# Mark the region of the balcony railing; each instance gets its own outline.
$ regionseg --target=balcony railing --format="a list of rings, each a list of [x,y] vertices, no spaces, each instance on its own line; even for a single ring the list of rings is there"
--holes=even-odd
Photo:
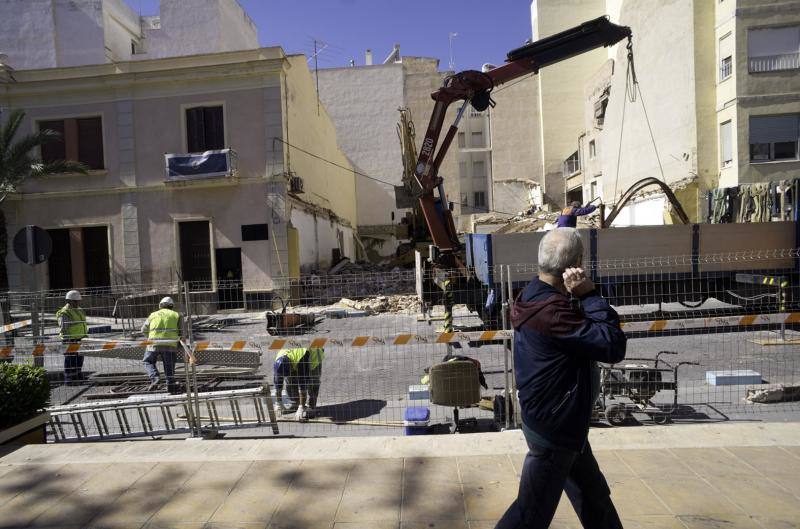
[[[793,53],[789,53],[769,56],[753,57],[749,57],[749,72],[754,73],[777,71],[783,70],[800,69],[800,51]]]

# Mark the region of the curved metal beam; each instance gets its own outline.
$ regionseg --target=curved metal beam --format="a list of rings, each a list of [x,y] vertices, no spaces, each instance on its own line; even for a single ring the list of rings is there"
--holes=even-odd
[[[648,177],[634,183],[621,197],[619,201],[603,221],[602,227],[610,227],[614,220],[629,201],[642,189],[651,185],[658,185],[667,197],[675,212],[683,224],[690,224],[691,222],[674,193],[664,182],[654,177]]]

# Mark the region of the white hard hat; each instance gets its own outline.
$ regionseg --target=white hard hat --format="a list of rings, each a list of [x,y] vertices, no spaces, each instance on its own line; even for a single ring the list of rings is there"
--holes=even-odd
[[[174,302],[172,298],[168,296],[163,298],[162,298],[159,304],[159,306],[174,306]]]
[[[66,300],[75,301],[80,301],[81,299],[81,294],[76,290],[71,290],[69,291],[68,291],[65,297]]]

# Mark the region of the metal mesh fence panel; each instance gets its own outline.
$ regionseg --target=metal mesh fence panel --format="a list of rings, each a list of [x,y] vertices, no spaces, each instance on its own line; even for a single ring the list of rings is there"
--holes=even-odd
[[[626,359],[615,366],[601,366],[602,393],[596,409],[596,418],[617,425],[639,421],[651,421],[661,424],[672,421],[711,421],[759,418],[773,420],[796,419],[800,416],[800,362],[798,267],[797,249],[690,256],[674,256],[590,263],[586,270],[600,292],[616,309],[628,339]],[[510,266],[515,290],[537,271],[535,265]]]
[[[78,342],[63,339],[55,313],[64,305],[64,292],[9,293],[3,305],[7,323],[0,352],[1,361],[44,365],[51,383],[51,440],[116,438],[138,435],[181,436],[223,431],[229,436],[316,435],[372,435],[487,431],[518,425],[519,411],[515,398],[513,335],[505,308],[538,272],[535,262],[484,269],[477,279],[470,270],[444,275],[433,271],[393,270],[370,272],[350,268],[244,288],[241,282],[168,283],[81,290],[81,306],[87,317],[88,335]],[[645,258],[589,263],[585,268],[601,294],[616,308],[628,339],[626,360],[612,366],[601,366],[602,390],[594,420],[620,425],[642,422],[797,419],[800,415],[800,318],[797,249],[781,251]],[[165,295],[174,298],[174,309],[183,316],[182,342],[171,355],[156,355],[157,381],[143,360],[156,343],[141,327]],[[164,360],[171,366],[174,357],[174,377],[166,377]]]

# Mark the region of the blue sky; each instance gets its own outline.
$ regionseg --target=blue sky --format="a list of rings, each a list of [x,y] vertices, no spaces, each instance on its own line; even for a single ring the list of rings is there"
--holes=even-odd
[[[498,64],[504,61],[506,52],[521,45],[531,35],[530,14],[530,0],[238,0],[258,26],[260,43],[264,46],[281,45],[287,52],[313,54],[314,38],[328,43],[328,47],[319,54],[320,67],[348,66],[351,57],[359,65],[364,63],[364,50],[372,49],[376,63],[380,63],[391,51],[394,43],[400,43],[402,54],[440,58],[440,67],[446,70],[449,60],[448,33],[459,33],[452,41],[456,70],[475,69],[487,62]],[[126,0],[134,9],[144,15],[157,14],[159,0]]]

